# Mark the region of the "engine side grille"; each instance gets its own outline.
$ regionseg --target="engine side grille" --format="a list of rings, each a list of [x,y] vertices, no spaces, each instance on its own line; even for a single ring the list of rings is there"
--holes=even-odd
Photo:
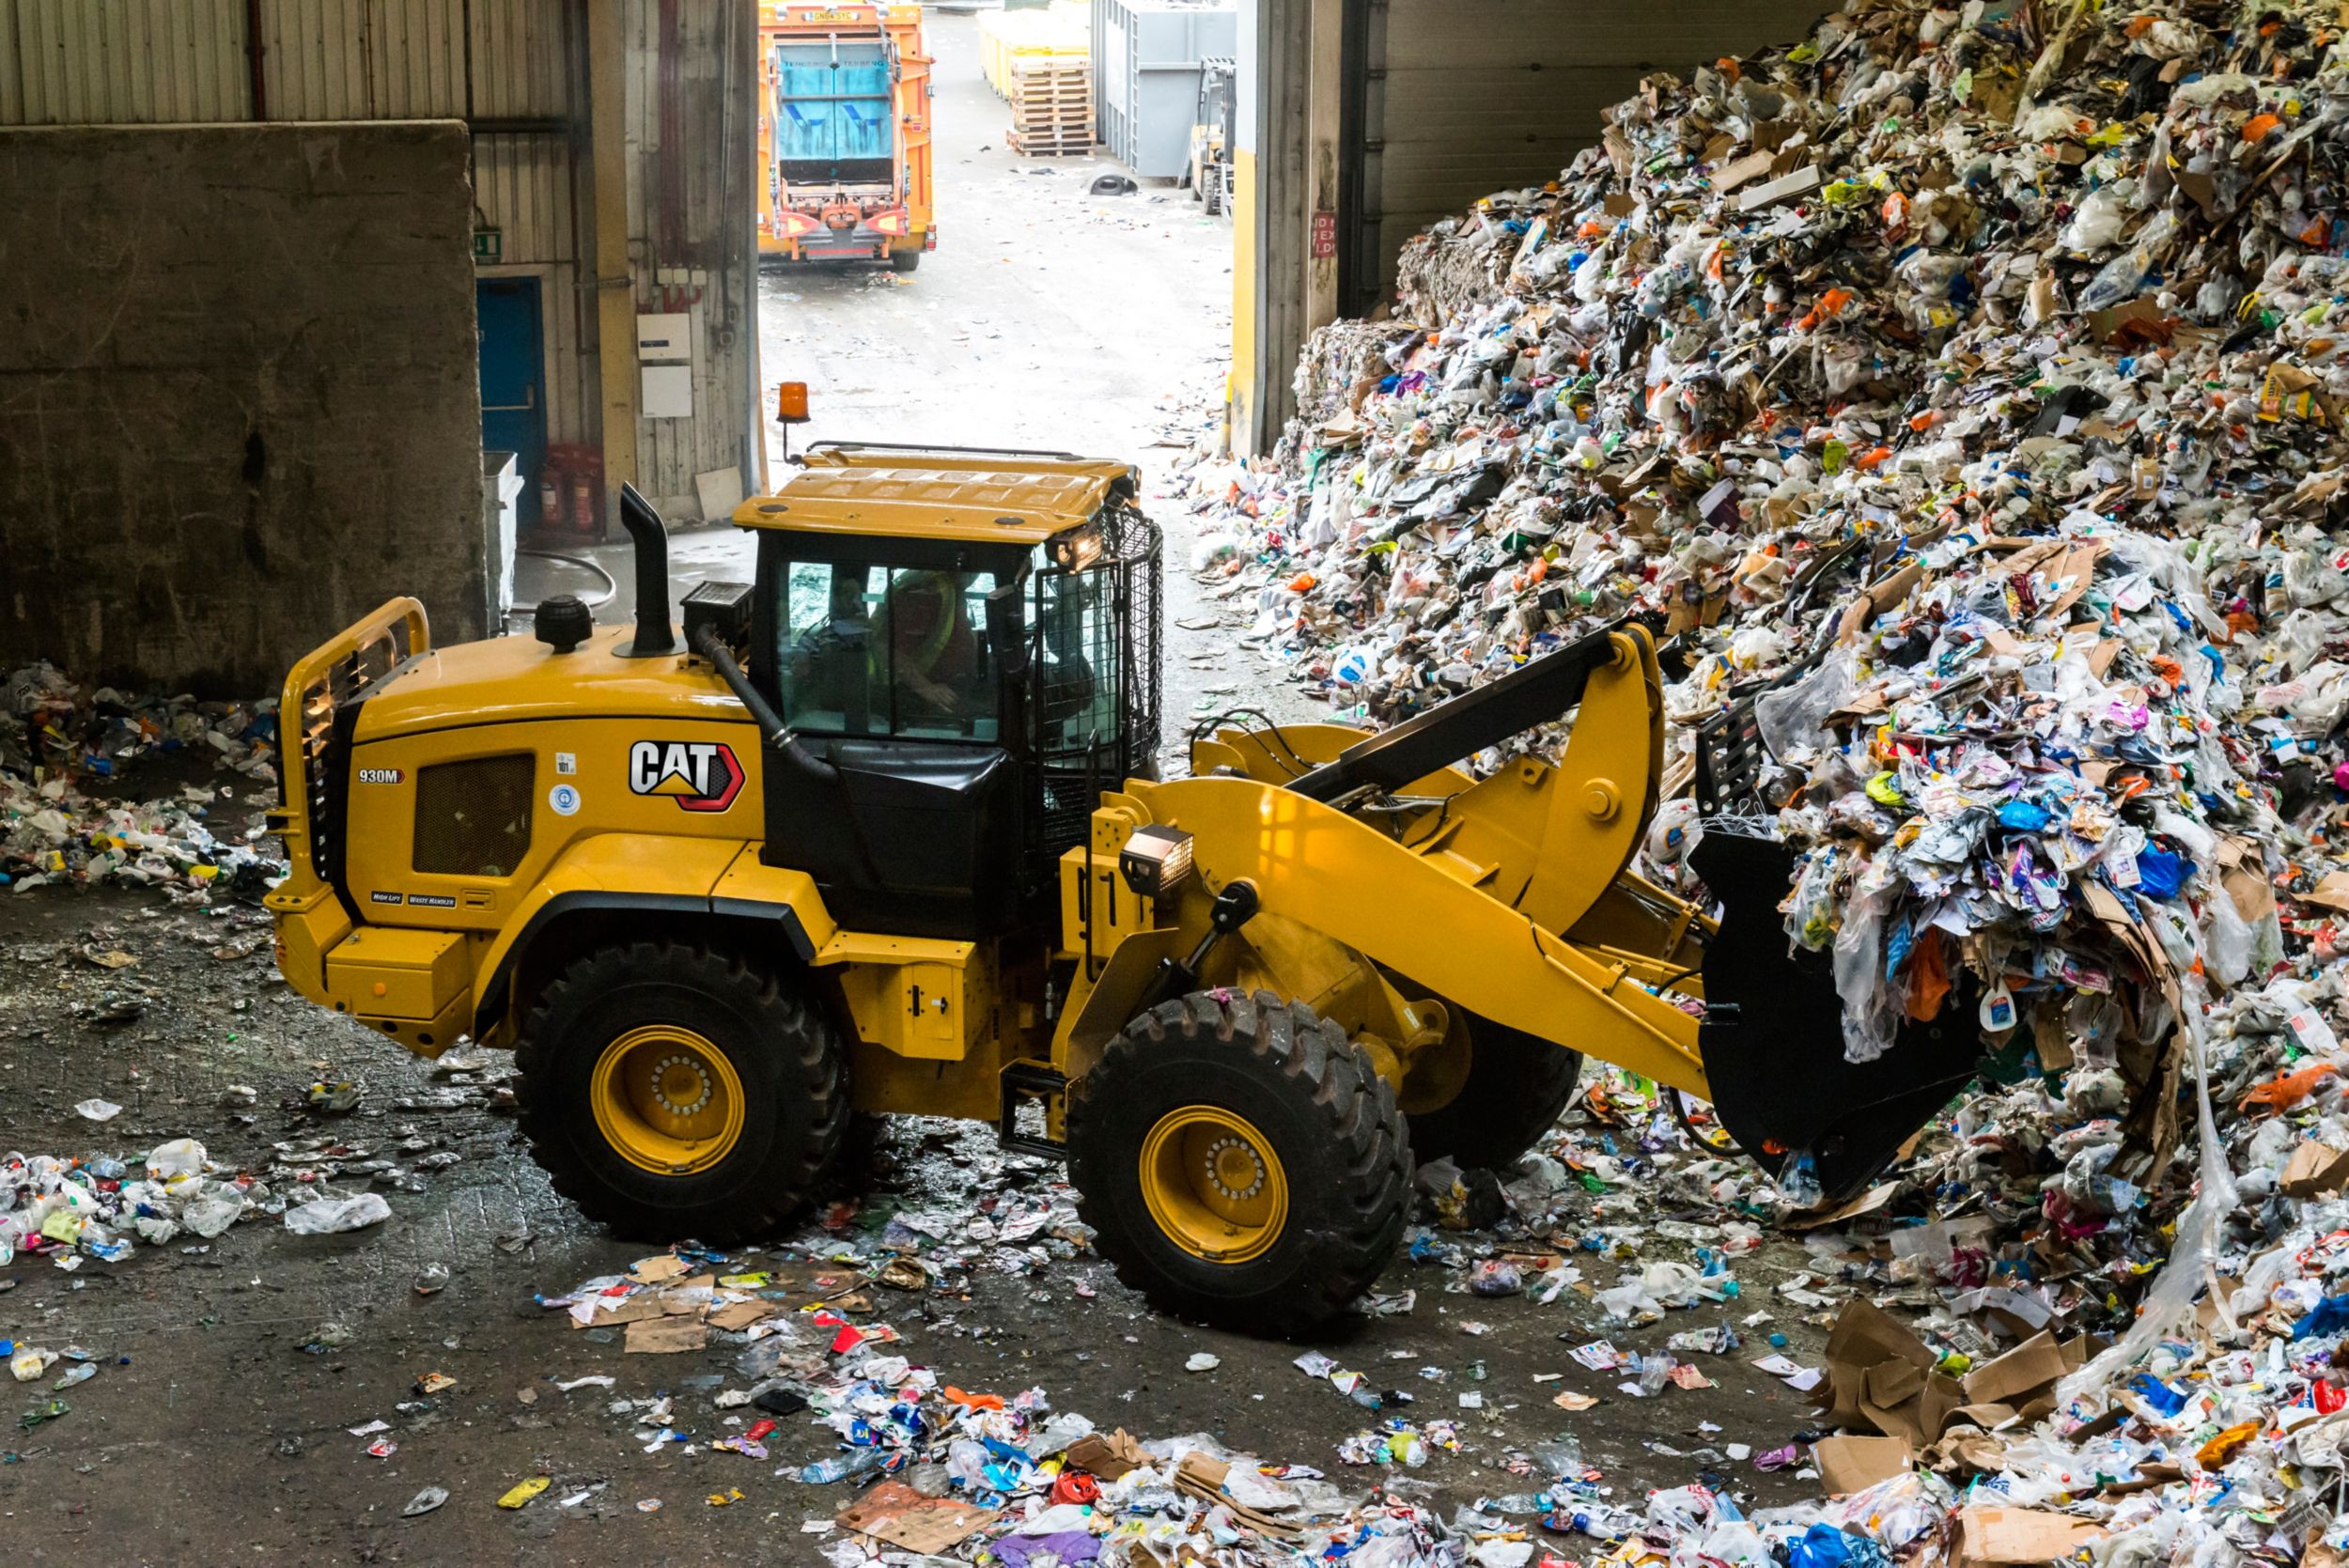
[[[520,753],[439,764],[420,769],[417,779],[412,863],[418,873],[476,877],[511,876],[526,853],[530,843],[535,787],[535,756]]]
[[[367,692],[415,652],[407,623],[394,621],[345,657],[323,668],[280,710],[281,756],[299,753],[303,786],[302,807],[307,830],[313,873],[339,890],[344,860],[342,835],[349,754],[360,707]],[[283,801],[287,782],[282,765],[277,782]]]

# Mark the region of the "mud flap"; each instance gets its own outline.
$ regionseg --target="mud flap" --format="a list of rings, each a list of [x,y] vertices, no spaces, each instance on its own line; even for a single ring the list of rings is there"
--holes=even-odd
[[[1788,941],[1778,908],[1793,883],[1793,854],[1785,845],[1709,821],[1690,862],[1723,906],[1719,933],[1708,947],[1703,970],[1707,1007],[1699,1045],[1719,1123],[1746,1152],[1776,1175],[1800,1151],[1812,1152],[1827,1203],[1855,1196],[1893,1158],[1904,1143],[1971,1078],[1983,1054],[1975,1022],[1980,990],[1969,979],[1957,986],[1936,1020],[1906,1023],[1883,1056],[1862,1064],[1844,1061],[1840,1002],[1828,954],[1804,951]]]

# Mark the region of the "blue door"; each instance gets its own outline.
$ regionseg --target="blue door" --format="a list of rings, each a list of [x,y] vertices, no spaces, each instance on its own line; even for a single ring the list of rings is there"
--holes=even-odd
[[[528,523],[538,517],[537,488],[547,445],[546,395],[543,384],[542,321],[539,279],[527,277],[477,278],[477,334],[484,449],[516,452],[518,472],[523,483],[519,514]]]

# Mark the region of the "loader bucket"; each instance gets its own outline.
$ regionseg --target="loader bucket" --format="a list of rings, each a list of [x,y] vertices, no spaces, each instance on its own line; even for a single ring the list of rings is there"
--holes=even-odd
[[[1691,864],[1722,905],[1721,922],[1702,966],[1707,1007],[1698,1042],[1719,1124],[1752,1158],[1776,1174],[1804,1150],[1812,1153],[1828,1204],[1854,1197],[1895,1157],[1908,1139],[1971,1078],[1983,1053],[1975,1024],[1980,990],[1969,982],[1958,985],[1935,1020],[1906,1023],[1883,1056],[1859,1064],[1844,1060],[1841,1007],[1828,955],[1792,945],[1778,908],[1793,881],[1793,853],[1786,846],[1717,817],[1691,851]]]

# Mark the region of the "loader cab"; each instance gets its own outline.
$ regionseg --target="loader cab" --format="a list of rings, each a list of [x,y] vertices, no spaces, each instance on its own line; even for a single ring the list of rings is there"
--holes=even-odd
[[[745,504],[736,520],[760,531],[750,670],[786,725],[764,768],[768,862],[808,872],[844,924],[901,936],[984,941],[1044,916],[1057,856],[1081,838],[1097,791],[1153,769],[1159,728],[1157,531],[1135,509],[1131,469],[1049,454],[832,444],[819,445],[777,494]]]

